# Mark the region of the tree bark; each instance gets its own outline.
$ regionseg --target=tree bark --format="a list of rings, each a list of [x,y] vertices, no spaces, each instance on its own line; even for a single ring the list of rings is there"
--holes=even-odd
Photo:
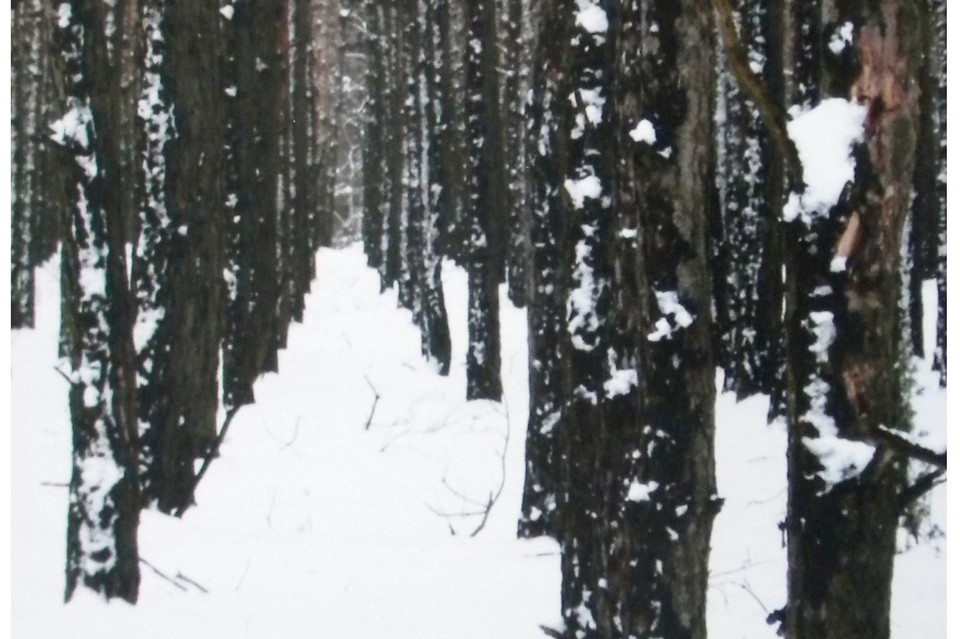
[[[73,161],[66,187],[73,195],[71,235],[65,241],[63,277],[70,282],[66,304],[72,307],[67,317],[70,340],[68,358],[72,370],[70,396],[73,456],[67,531],[66,600],[70,599],[78,587],[86,587],[109,599],[114,597],[136,602],[140,578],[136,537],[139,518],[135,369],[135,357],[132,340],[132,306],[130,302],[125,253],[125,231],[118,166],[122,145],[106,124],[115,121],[122,106],[118,88],[121,72],[110,55],[106,34],[108,3],[75,0],[59,5],[56,45],[65,82],[68,111],[56,125],[54,137]]]
[[[856,173],[840,202],[826,213],[793,223],[792,295],[787,307],[789,403],[788,502],[787,524],[789,571],[784,633],[791,638],[888,638],[890,591],[905,461],[882,443],[859,451],[870,455],[865,466],[835,468],[830,454],[865,445],[876,428],[909,429],[909,380],[899,308],[902,274],[900,260],[903,232],[912,190],[918,105],[915,77],[920,61],[919,19],[915,5],[883,0],[825,7],[822,38],[825,43],[843,28],[852,27],[853,39],[825,56],[825,94],[847,96],[866,107],[864,142],[855,149]],[[834,261],[838,238],[846,232],[855,237],[843,270]]]

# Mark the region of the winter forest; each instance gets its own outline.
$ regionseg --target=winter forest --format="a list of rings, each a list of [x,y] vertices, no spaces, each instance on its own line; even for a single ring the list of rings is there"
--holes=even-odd
[[[343,637],[558,639],[902,639],[946,637],[946,180],[947,0],[59,0],[13,0],[11,12],[11,225],[13,630],[16,637]]]

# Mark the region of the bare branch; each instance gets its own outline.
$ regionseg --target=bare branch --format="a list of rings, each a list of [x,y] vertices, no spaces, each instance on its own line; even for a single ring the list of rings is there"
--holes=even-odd
[[[228,412],[224,424],[219,433],[214,443],[205,457],[200,469],[184,499],[180,505],[174,512],[174,516],[178,517],[182,517],[186,510],[193,504],[195,492],[200,482],[206,473],[212,461],[219,453],[219,449],[232,422],[234,417],[239,411],[239,407],[235,407]]]
[[[750,67],[747,54],[737,32],[730,0],[712,0],[717,15],[718,27],[728,63],[740,89],[752,100],[757,107],[762,120],[784,159],[788,180],[792,191],[799,193],[804,190],[803,169],[796,146],[789,136],[786,125],[787,115],[783,108],[773,99],[764,83]]]
[[[364,427],[364,431],[369,430],[373,419],[378,402],[381,396],[368,377],[364,375],[365,380],[373,392],[374,394],[374,400],[367,420]]]
[[[941,477],[946,473],[946,468],[940,468],[918,478],[913,484],[902,491],[899,497],[899,506],[901,510],[905,510],[931,490],[947,481]]]
[[[910,440],[897,432],[879,425],[870,430],[870,435],[877,442],[893,452],[909,458],[918,460],[945,470],[947,466],[947,451],[940,453],[932,450]]]

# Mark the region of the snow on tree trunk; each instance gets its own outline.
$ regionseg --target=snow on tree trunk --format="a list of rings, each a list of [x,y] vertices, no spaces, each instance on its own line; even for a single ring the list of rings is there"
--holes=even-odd
[[[525,158],[524,116],[523,111],[524,98],[523,91],[531,67],[525,57],[530,51],[526,49],[523,30],[524,0],[506,0],[504,15],[504,57],[502,66],[505,74],[503,85],[503,122],[505,141],[505,157],[509,158],[506,169],[509,235],[509,245],[507,249],[507,275],[509,298],[517,308],[526,305],[527,268],[530,222],[525,190],[527,169]]]
[[[34,321],[34,260],[35,248],[34,229],[37,224],[39,198],[42,185],[38,183],[40,149],[36,141],[40,131],[39,118],[42,114],[44,75],[42,71],[43,6],[36,0],[18,2],[13,13],[12,38],[12,136],[11,145],[12,155],[11,284],[11,328],[33,327]]]
[[[422,240],[421,318],[422,352],[430,360],[436,362],[439,374],[449,374],[451,353],[451,341],[441,277],[441,261],[439,253],[441,222],[442,165],[445,160],[441,152],[442,124],[438,103],[440,98],[440,84],[437,75],[437,54],[441,44],[437,27],[437,0],[419,0],[418,7],[422,47],[418,63],[420,89],[418,93],[420,120],[420,197],[425,209],[425,216],[421,226]]]
[[[706,598],[711,530],[721,503],[716,494],[713,445],[715,392],[712,335],[709,218],[715,199],[715,177],[710,148],[714,138],[715,57],[713,12],[707,4],[690,0],[645,0],[620,13],[617,35],[617,109],[621,163],[618,175],[624,283],[617,286],[622,298],[633,288],[636,301],[622,303],[624,318],[634,334],[639,402],[638,415],[620,429],[616,461],[621,469],[615,502],[621,524],[611,532],[609,563],[619,569],[607,584],[619,605],[614,616],[623,636],[701,638],[706,636]]]
[[[379,268],[383,262],[382,238],[384,231],[384,198],[383,177],[385,173],[384,162],[384,133],[383,126],[386,108],[384,91],[385,73],[383,50],[383,5],[377,0],[365,0],[364,5],[364,17],[366,24],[366,73],[365,77],[367,101],[365,117],[363,156],[364,206],[362,233],[367,263],[371,268]]]
[[[720,363],[725,373],[724,390],[734,391],[739,399],[760,392],[772,394],[780,372],[781,350],[782,269],[779,247],[779,215],[783,181],[774,147],[765,130],[758,109],[740,90],[732,73],[724,68],[722,55],[718,87],[718,120],[720,124],[718,146],[718,181],[721,203],[722,232],[718,278],[723,289],[717,300],[717,320],[720,337]],[[740,39],[744,43],[753,72],[765,78],[776,77],[771,9],[766,1],[742,0],[739,4]]]
[[[493,0],[467,0],[468,36],[466,51],[466,98],[467,138],[469,146],[468,201],[466,216],[468,232],[467,265],[469,293],[468,312],[467,399],[487,399],[500,400],[502,393],[500,370],[499,304],[498,289],[500,273],[497,262],[497,233],[494,229],[494,221],[500,213],[495,209],[499,201],[496,190],[495,145],[493,137],[499,133],[492,125],[498,106],[495,70],[495,18]]]
[[[812,157],[805,157],[804,141],[837,137],[816,124],[807,134],[795,129],[791,134],[801,147],[807,191],[792,228],[791,293],[787,306],[789,404],[788,497],[787,530],[789,571],[784,630],[787,638],[880,638],[889,636],[890,588],[900,511],[899,492],[904,480],[905,461],[875,439],[882,429],[909,429],[909,367],[905,359],[899,303],[902,283],[901,245],[912,192],[918,100],[914,79],[921,60],[917,7],[889,0],[849,3],[825,17],[821,39],[825,43],[826,93],[853,97],[856,107],[838,99],[826,101],[805,119],[826,112],[824,122],[838,121],[828,108],[856,116],[847,128],[862,127],[863,142],[853,144],[854,167],[847,187],[812,205],[822,175],[831,173],[832,159],[815,143]]]
[[[935,21],[934,36],[936,59],[930,62],[936,65],[937,114],[939,153],[939,173],[937,177],[938,240],[937,245],[937,267],[938,311],[936,345],[934,361],[934,369],[940,371],[940,386],[945,388],[947,383],[947,228],[946,220],[947,212],[947,121],[946,117],[947,99],[947,33],[946,0],[933,0],[933,10],[930,17]]]
[[[518,534],[523,537],[546,535],[559,538],[557,506],[561,480],[559,438],[563,408],[561,381],[562,362],[559,343],[565,330],[565,297],[561,284],[559,248],[563,214],[562,187],[557,156],[560,132],[559,111],[562,107],[559,95],[560,86],[565,83],[560,52],[551,40],[541,38],[535,57],[531,97],[527,105],[527,138],[530,152],[530,262],[527,292],[527,321],[529,332],[529,412],[525,452],[526,472]],[[556,8],[560,3],[551,2],[538,29],[544,33],[557,33],[563,26],[563,17]]]
[[[98,135],[116,113],[118,69],[109,59],[105,16],[111,8],[108,3],[75,0],[58,4],[55,48],[60,54],[68,110],[53,126],[53,139],[72,158],[68,186],[75,199],[71,208],[72,226],[65,242],[63,273],[68,282],[66,304],[72,308],[65,318],[69,324],[70,403],[73,451],[67,529],[66,600],[70,599],[78,587],[86,587],[105,597],[136,602],[140,578],[137,547],[139,496],[137,473],[137,437],[134,356],[122,213],[118,197],[121,186],[117,169],[120,142]]]

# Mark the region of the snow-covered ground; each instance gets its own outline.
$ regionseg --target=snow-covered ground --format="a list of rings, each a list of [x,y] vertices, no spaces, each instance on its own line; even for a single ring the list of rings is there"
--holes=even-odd
[[[466,277],[448,263],[443,274],[454,344],[452,375],[442,379],[420,356],[419,335],[393,294],[379,295],[377,278],[356,246],[319,253],[318,278],[307,301],[306,323],[291,326],[288,349],[280,354],[280,373],[263,376],[256,386],[257,403],[242,410],[234,420],[219,457],[198,490],[198,504],[180,520],[145,511],[141,525],[142,585],[139,605],[105,604],[86,594],[65,607],[62,602],[69,439],[65,382],[54,370],[59,317],[56,266],[52,263],[38,273],[38,326],[12,335],[12,607],[13,637],[28,639],[196,638],[233,637],[249,638],[542,639],[540,624],[559,628],[559,554],[554,541],[514,539],[523,481],[523,450],[527,403],[525,315],[502,299],[504,404],[464,401]],[[785,553],[777,523],[785,515],[785,434],[782,427],[765,425],[766,399],[754,398],[738,404],[727,394],[718,398],[717,483],[726,503],[715,525],[708,615],[712,638],[774,638],[764,618],[785,599]],[[893,639],[946,637],[946,540],[914,544],[897,558],[893,607]],[[919,367],[918,422],[943,439],[946,400],[925,363]],[[946,489],[934,492],[932,522],[946,532]],[[479,514],[493,497],[496,501],[486,520]]]

